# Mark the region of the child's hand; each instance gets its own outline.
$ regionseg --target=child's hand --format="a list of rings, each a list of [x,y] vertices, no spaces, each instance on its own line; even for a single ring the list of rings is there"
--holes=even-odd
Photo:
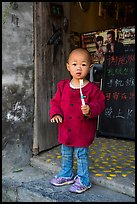
[[[90,113],[90,109],[89,105],[85,104],[86,105],[82,105],[81,108],[83,114],[85,115],[89,115]]]
[[[58,122],[62,123],[62,117],[59,115],[56,115],[50,120],[52,124],[53,123],[57,122],[58,124]]]

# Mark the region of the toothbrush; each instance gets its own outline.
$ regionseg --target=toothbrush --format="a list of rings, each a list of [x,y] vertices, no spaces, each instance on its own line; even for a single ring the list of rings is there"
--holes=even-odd
[[[82,105],[85,105],[84,96],[82,92],[83,79],[78,80],[80,81],[80,92]]]

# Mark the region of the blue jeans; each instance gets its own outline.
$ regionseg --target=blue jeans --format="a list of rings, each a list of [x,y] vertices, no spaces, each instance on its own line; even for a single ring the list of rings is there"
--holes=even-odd
[[[62,144],[61,148],[62,158],[62,169],[58,175],[56,176],[58,177],[73,178],[74,175],[73,170],[73,151],[75,154],[76,159],[77,157],[77,175],[80,179],[81,183],[86,186],[90,186],[91,185],[90,182],[89,168],[88,163],[88,153],[89,149],[88,147],[82,148],[72,147],[66,146]]]

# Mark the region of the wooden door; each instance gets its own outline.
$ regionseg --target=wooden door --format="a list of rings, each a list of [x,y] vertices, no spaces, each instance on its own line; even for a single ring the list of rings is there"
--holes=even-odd
[[[68,74],[65,63],[66,63],[66,58],[64,38],[64,33],[62,27],[62,23],[63,17],[56,17],[51,15],[50,3],[46,2],[34,2],[34,57],[35,61],[34,86],[35,99],[34,118],[34,123],[33,146],[33,154],[35,155],[44,150],[46,150],[58,144],[57,137],[57,124],[51,124],[49,117],[49,104],[50,100],[53,96],[56,90],[56,87],[59,80],[65,78]],[[59,37],[53,36],[59,38],[58,43],[53,41],[51,38],[55,33]]]

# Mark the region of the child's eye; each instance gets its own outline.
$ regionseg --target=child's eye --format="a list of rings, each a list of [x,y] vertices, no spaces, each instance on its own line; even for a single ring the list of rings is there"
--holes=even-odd
[[[86,66],[86,64],[82,64],[82,66]]]
[[[76,63],[71,64],[74,66],[76,66]]]

